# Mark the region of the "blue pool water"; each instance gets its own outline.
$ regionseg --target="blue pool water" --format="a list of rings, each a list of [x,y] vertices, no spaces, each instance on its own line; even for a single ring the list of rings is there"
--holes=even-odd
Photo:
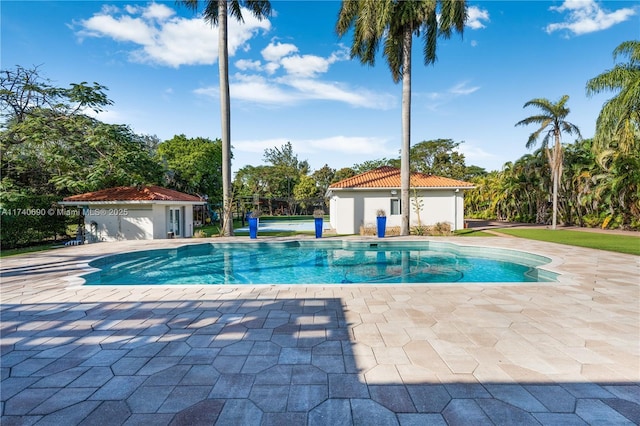
[[[281,284],[426,283],[516,282],[555,281],[555,274],[536,267],[549,262],[549,258],[510,250],[458,246],[454,244],[428,242],[410,243],[384,243],[328,241],[291,242],[204,244],[192,245],[171,249],[152,250],[107,256],[93,261],[89,265],[99,270],[82,276],[89,285],[114,284],[118,285],[191,284]]]

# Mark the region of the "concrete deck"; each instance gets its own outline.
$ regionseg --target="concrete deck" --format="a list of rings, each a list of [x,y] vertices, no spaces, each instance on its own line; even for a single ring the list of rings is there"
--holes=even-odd
[[[552,257],[551,270],[564,274],[558,283],[503,285],[266,286],[104,287],[72,286],[65,277],[79,273],[83,264],[96,256],[124,251],[163,247],[204,241],[184,240],[108,243],[72,247],[2,259],[0,272],[1,322],[1,425],[212,425],[383,425],[532,424],[555,425],[640,424],[640,257],[513,238],[437,238],[462,244],[520,249]]]

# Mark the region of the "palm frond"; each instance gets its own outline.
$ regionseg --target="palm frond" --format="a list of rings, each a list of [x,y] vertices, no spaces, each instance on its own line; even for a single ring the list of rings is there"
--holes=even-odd
[[[239,22],[244,23],[244,19],[242,15],[241,5],[239,0],[230,0],[232,1],[228,1],[228,14],[233,17]],[[217,1],[227,1],[225,0],[217,0],[216,2],[217,4]]]
[[[606,91],[620,90],[639,79],[640,69],[631,66],[627,64],[618,64],[613,69],[605,71],[605,72],[591,79],[587,83],[586,88],[587,96],[591,96]]]
[[[547,112],[551,111],[553,107],[552,106],[551,102],[547,99],[543,98],[536,98],[529,101],[528,101],[524,104],[523,108],[528,108],[526,107],[532,106],[536,107],[546,112]]]
[[[435,12],[430,14],[427,18],[426,25],[426,30],[424,31],[423,42],[423,53],[424,61],[425,65],[430,65],[435,63],[437,59],[436,50],[437,45],[438,27],[438,23],[437,16]]]
[[[218,1],[207,1],[203,12],[203,16],[204,20],[212,25],[217,25],[219,17],[218,14]]]
[[[539,124],[543,126],[541,127],[545,127],[549,125],[551,121],[551,119],[549,115],[535,115],[526,118],[516,123],[515,126],[520,126],[532,124]]]
[[[271,15],[272,11],[270,1],[266,0],[245,0],[245,5],[251,12],[253,16],[260,20],[261,20]]]
[[[341,4],[340,10],[338,14],[338,19],[336,25],[336,32],[340,38],[341,37],[344,36],[354,24],[358,11],[358,0],[344,0]]]
[[[457,0],[443,0],[441,3],[441,8],[439,28],[439,35],[445,38],[449,38],[454,30],[463,36],[464,24],[468,18],[466,5],[464,3]],[[435,16],[435,11],[433,13]]]
[[[564,121],[563,120],[560,124],[561,128],[562,126],[562,131],[570,135],[576,134],[581,140],[582,137],[579,128],[575,125],[571,123]]]
[[[619,56],[628,56],[630,60],[630,65],[638,65],[640,62],[640,40],[633,40],[629,41],[626,41],[622,43],[614,49],[613,54],[614,60],[617,60]]]
[[[387,62],[392,75],[393,81],[397,83],[399,81],[402,74],[403,53],[402,44],[402,40],[398,38],[396,34],[389,34],[384,41],[384,48],[383,52],[385,57],[387,58]]]

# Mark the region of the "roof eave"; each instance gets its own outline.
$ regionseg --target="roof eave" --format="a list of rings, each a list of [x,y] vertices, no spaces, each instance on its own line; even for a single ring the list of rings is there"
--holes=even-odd
[[[57,204],[64,205],[75,206],[90,205],[120,205],[124,204],[129,205],[146,205],[150,204],[167,205],[174,205],[178,204],[189,205],[202,205],[208,203],[204,200],[200,201],[164,200],[119,200],[101,201],[83,200],[81,201],[61,201]]]
[[[335,188],[328,188],[327,192],[338,190],[373,190],[400,190],[400,187],[337,187]],[[423,187],[419,187],[411,186],[410,190],[416,189],[417,190],[427,190],[450,189],[459,189],[464,190],[477,188],[474,186],[442,186],[434,187],[436,186]]]

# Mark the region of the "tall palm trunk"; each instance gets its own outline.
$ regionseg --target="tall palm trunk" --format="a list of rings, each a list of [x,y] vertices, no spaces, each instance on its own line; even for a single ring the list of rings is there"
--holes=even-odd
[[[563,160],[562,155],[562,149],[559,130],[555,130],[555,144],[553,148],[553,161],[551,165],[552,167],[553,192],[552,211],[552,229],[555,230],[557,226],[558,197],[558,190],[562,172],[562,164]]]
[[[412,37],[412,28],[408,25],[403,29],[402,64],[402,132],[401,155],[401,214],[402,220],[400,234],[401,236],[409,235],[409,230],[410,198],[409,194],[410,184],[410,155],[411,111],[411,59]]]
[[[220,0],[218,6],[219,44],[218,48],[219,52],[219,77],[222,143],[222,175],[223,197],[223,235],[228,236],[233,235],[233,221],[231,185],[231,155],[230,132],[230,97],[228,75],[228,48],[227,41],[228,37],[227,18],[227,0]]]

